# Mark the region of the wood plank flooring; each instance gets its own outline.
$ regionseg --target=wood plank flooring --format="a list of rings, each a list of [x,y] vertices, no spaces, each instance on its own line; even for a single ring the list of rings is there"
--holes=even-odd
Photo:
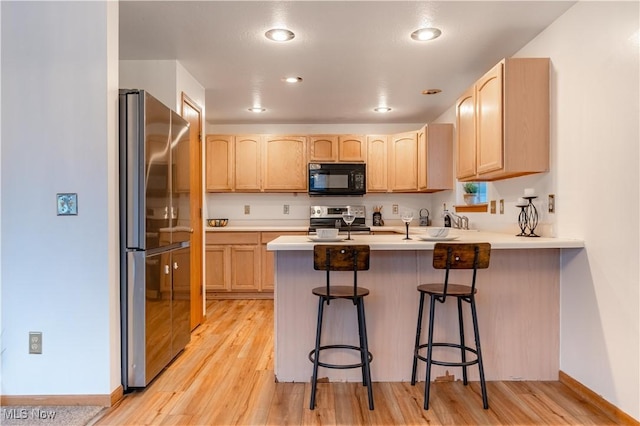
[[[412,387],[409,383],[374,383],[375,411],[368,410],[366,390],[360,383],[322,383],[318,385],[316,410],[309,410],[310,383],[275,383],[273,369],[273,300],[215,300],[207,302],[207,320],[193,332],[191,341],[183,353],[146,389],[128,394],[97,421],[97,425],[439,425],[619,425],[560,382],[487,382],[490,409],[483,411],[478,382],[465,386],[459,381],[432,383],[429,411],[422,410],[424,382]]]

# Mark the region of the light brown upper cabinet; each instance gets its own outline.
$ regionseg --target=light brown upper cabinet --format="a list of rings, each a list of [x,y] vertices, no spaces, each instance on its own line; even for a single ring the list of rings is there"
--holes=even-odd
[[[365,137],[361,135],[340,135],[338,142],[338,160],[341,162],[365,162],[366,158],[366,148],[367,146]]]
[[[279,192],[307,192],[307,173],[306,136],[290,136],[268,135],[265,136],[263,152],[263,183],[262,187],[264,191]]]
[[[262,137],[258,135],[206,135],[205,169],[206,181],[206,192],[229,192],[233,191],[256,192],[261,190],[261,165]]]
[[[549,167],[549,58],[509,58],[501,61],[481,78],[459,98],[456,104],[457,136],[458,145],[457,176],[459,180],[467,181],[472,180],[489,181],[548,171]]]
[[[367,160],[366,164],[367,180],[367,192],[388,192],[388,137],[387,135],[367,135]]]
[[[205,188],[207,192],[226,192],[234,190],[234,137],[226,135],[207,135],[205,139],[205,179],[206,183]]]
[[[418,133],[418,189],[422,192],[433,192],[443,190],[453,189],[453,125],[449,123],[435,123],[423,127]]]
[[[388,162],[389,160],[388,173],[388,189],[392,192],[413,192],[418,191],[418,158],[419,154],[418,147],[418,132],[407,132],[405,133],[395,134],[390,136],[389,141]]]
[[[475,123],[475,86],[472,86],[459,98],[456,105],[457,143],[457,178],[462,179],[476,176],[476,146]]]
[[[235,149],[234,172],[235,190],[245,192],[258,192],[261,190],[262,174],[261,176],[262,164],[261,157],[263,146],[263,137],[260,135],[240,135],[235,137]]]
[[[365,162],[366,158],[366,137],[362,135],[311,135],[309,138],[309,162]]]
[[[309,162],[333,162],[338,161],[338,135],[309,135]]]

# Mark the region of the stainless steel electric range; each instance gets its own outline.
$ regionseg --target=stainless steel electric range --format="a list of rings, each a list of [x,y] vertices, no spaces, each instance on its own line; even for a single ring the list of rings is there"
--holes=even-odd
[[[356,217],[351,227],[351,234],[370,234],[370,228],[365,225],[366,211],[365,206],[343,205],[337,206],[310,206],[310,219],[309,234],[315,234],[317,228],[338,228],[341,233],[347,233],[348,226],[342,218],[342,214],[348,211],[354,213]]]

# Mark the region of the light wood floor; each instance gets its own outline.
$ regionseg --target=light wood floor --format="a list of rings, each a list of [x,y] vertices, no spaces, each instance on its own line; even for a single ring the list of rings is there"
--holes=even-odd
[[[314,411],[308,409],[310,388],[309,383],[275,383],[273,369],[273,302],[269,300],[220,300],[208,302],[206,321],[195,330],[190,343],[182,354],[146,389],[128,394],[118,404],[107,411],[96,425],[357,425],[611,425],[618,424],[584,400],[560,382],[488,382],[489,408],[483,411],[478,383],[474,382],[465,387],[458,381],[432,384],[429,411],[422,410],[424,382],[412,387],[409,383],[374,383],[375,411],[368,411],[366,389],[358,383],[319,383],[317,394],[317,407]]]

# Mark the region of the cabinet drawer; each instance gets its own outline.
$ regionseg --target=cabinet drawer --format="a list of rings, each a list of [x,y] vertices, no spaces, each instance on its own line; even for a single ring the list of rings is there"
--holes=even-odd
[[[216,245],[225,244],[238,245],[236,244],[257,245],[259,241],[259,232],[206,232],[205,244],[212,244]]]

